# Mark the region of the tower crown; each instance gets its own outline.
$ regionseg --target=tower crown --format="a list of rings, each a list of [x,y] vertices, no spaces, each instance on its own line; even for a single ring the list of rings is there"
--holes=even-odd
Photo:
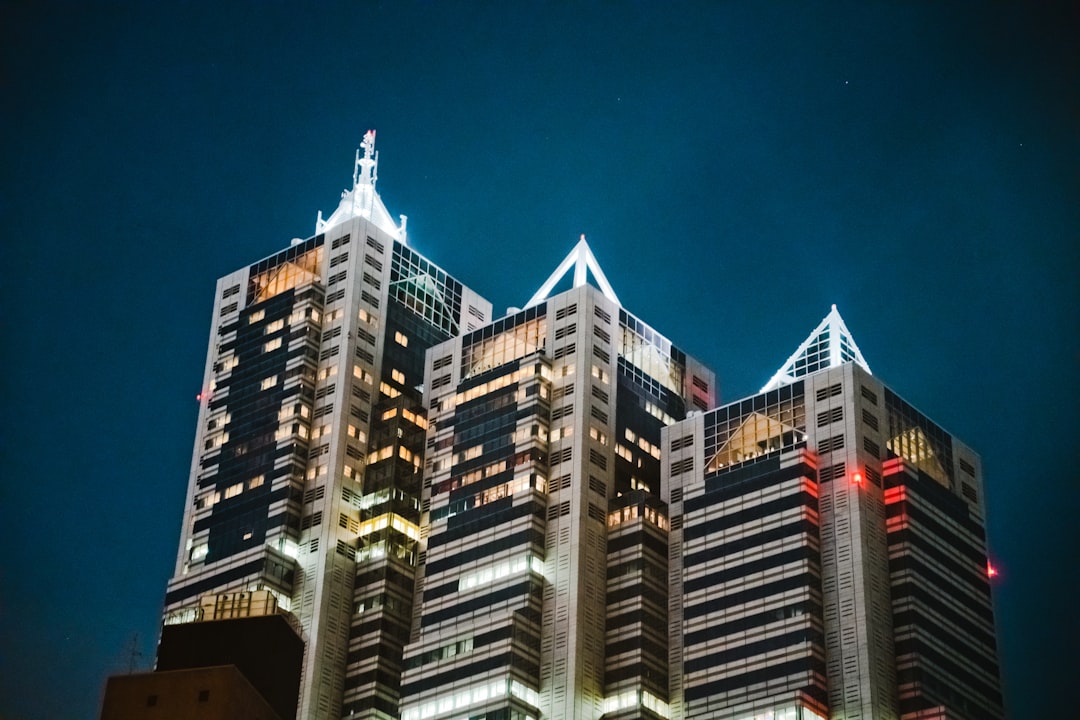
[[[867,372],[872,374],[870,369],[837,309],[834,303],[830,311],[821,322],[809,335],[763,388],[759,392],[765,392],[793,382],[798,378],[825,368],[837,367],[847,362],[855,362]]]
[[[338,207],[329,218],[324,219],[320,210],[318,213],[315,232],[321,233],[332,227],[355,217],[362,217],[373,223],[382,230],[404,243],[406,239],[406,216],[402,215],[400,227],[395,224],[375,188],[377,178],[378,152],[374,150],[376,130],[368,130],[355,156],[352,189],[343,190]],[[360,149],[364,150],[361,158]]]
[[[621,306],[621,304],[588,245],[583,233],[579,241],[556,269],[530,299],[525,307],[530,307],[539,303],[548,298],[556,286],[566,275],[572,266],[574,270],[573,287],[578,287],[588,283],[588,272],[591,271],[596,284],[606,297]]]

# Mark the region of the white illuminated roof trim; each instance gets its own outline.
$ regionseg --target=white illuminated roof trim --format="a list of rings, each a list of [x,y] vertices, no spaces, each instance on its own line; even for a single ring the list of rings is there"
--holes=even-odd
[[[621,304],[588,245],[583,233],[580,240],[541,287],[537,291],[528,302],[525,307],[531,307],[547,299],[555,287],[565,276],[572,266],[574,270],[573,287],[578,287],[587,283],[587,273],[591,271],[597,285],[606,297],[621,306]]]
[[[837,367],[846,362],[854,362],[869,373],[873,374],[834,304],[829,313],[804,341],[782,367],[759,392],[765,392],[793,382],[799,378],[825,368]]]
[[[361,144],[364,153],[362,158],[357,148],[353,178],[353,186],[351,190],[344,190],[338,207],[329,218],[324,219],[320,210],[318,213],[315,231],[317,235],[341,223],[356,217],[363,217],[388,234],[402,242],[406,243],[406,228],[407,218],[404,214],[400,216],[400,226],[395,224],[375,188],[377,177],[378,154],[374,149],[376,130],[368,130]]]

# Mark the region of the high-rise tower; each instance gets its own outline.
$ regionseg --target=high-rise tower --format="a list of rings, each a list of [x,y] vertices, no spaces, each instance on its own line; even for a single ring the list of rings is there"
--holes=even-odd
[[[835,307],[759,394],[691,418],[666,430],[663,493],[673,516],[670,544],[671,572],[672,718],[881,719],[986,719],[1002,717],[984,530],[980,461],[972,450],[910,406],[873,375]]]
[[[428,471],[425,479],[416,617],[402,681],[403,720],[433,717],[593,719],[667,705],[666,656],[666,585],[656,574],[665,574],[666,509],[660,504],[660,428],[713,403],[714,375],[622,307],[583,239],[524,309],[431,349],[425,380],[429,391]],[[629,579],[645,573],[652,581],[611,589],[612,566]],[[548,296],[573,268],[573,288]],[[648,533],[636,523],[640,517],[665,533]],[[600,289],[586,282],[591,270]]]
[[[218,280],[188,494],[175,573],[166,595],[165,623],[208,621],[254,613],[252,600],[266,612],[288,613],[306,644],[300,688],[299,717],[310,718],[396,714],[401,648],[408,635],[420,515],[421,462],[426,424],[422,393],[425,348],[480,326],[491,316],[491,305],[406,244],[405,217],[395,224],[375,190],[377,163],[372,130],[357,153],[352,185],[330,218],[317,217],[316,235]],[[377,622],[356,622],[356,606],[375,594],[381,597]]]

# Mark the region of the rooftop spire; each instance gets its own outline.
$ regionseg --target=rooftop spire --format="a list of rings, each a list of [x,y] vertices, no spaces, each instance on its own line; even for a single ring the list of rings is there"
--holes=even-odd
[[[588,245],[584,234],[581,234],[580,240],[528,302],[525,307],[531,307],[548,298],[555,287],[565,276],[572,265],[574,269],[573,287],[578,287],[587,283],[587,275],[590,269],[597,284],[604,295],[617,304],[621,305],[611,286]]]
[[[361,146],[356,152],[354,167],[352,189],[343,190],[339,206],[329,218],[324,219],[320,210],[318,214],[315,232],[321,233],[338,224],[355,217],[363,217],[403,243],[406,241],[405,226],[406,218],[402,215],[400,227],[393,221],[375,189],[377,178],[378,152],[374,150],[376,130],[369,130],[365,133]]]
[[[368,185],[374,188],[377,178],[378,153],[374,149],[376,131],[372,129],[367,131],[361,144],[364,151],[364,157],[360,158],[360,149],[357,148],[353,179],[353,191],[359,184]]]
[[[834,303],[830,311],[766,385],[759,392],[764,392],[793,382],[798,378],[825,368],[837,367],[844,363],[853,361],[869,373],[870,369],[838,311]]]

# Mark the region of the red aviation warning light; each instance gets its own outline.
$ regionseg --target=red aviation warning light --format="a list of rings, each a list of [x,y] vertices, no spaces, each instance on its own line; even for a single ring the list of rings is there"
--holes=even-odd
[[[851,479],[852,483],[861,486],[863,482],[863,477],[860,472],[856,471],[852,475]]]
[[[994,578],[998,573],[997,569],[993,566],[989,560],[987,560],[986,570],[988,578]]]

